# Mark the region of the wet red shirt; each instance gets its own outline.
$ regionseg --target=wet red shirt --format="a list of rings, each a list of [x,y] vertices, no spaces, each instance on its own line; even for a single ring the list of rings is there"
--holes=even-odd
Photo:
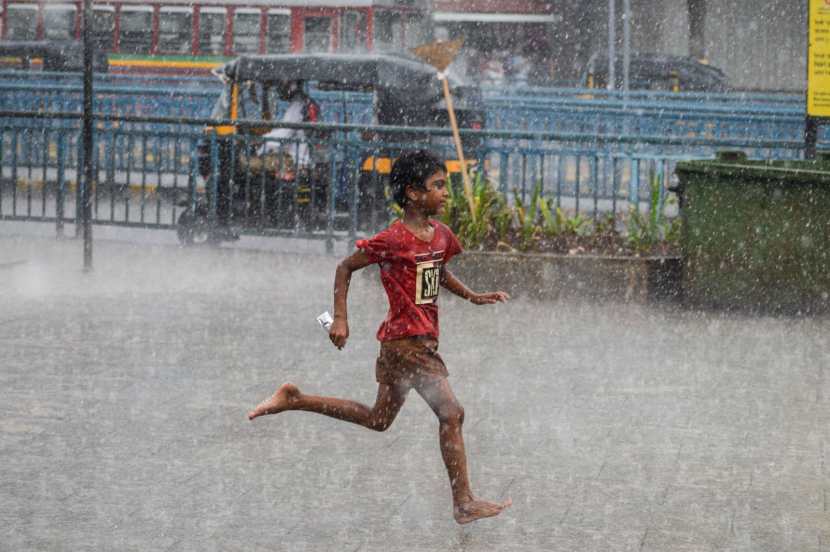
[[[439,332],[437,297],[439,292],[442,266],[462,250],[459,241],[449,228],[440,222],[429,220],[435,231],[431,242],[424,241],[415,236],[399,219],[385,230],[370,239],[356,241],[356,246],[367,254],[373,263],[379,263],[381,280],[389,300],[389,311],[377,333],[378,340],[385,341],[412,336],[427,336],[438,338]]]

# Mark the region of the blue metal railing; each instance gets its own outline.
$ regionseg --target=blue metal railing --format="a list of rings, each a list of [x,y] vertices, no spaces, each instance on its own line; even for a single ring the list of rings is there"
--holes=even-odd
[[[263,162],[261,138],[243,133],[223,138],[200,132],[209,119],[99,116],[95,125],[93,213],[95,223],[162,228],[177,228],[183,212],[193,212],[202,204],[211,218],[223,217],[220,198],[230,196],[233,214],[228,216],[247,232],[315,237],[330,240],[369,233],[389,220],[387,177],[373,165],[367,169],[363,162],[372,157],[391,157],[404,148],[429,147],[451,159],[455,156],[448,129],[369,127],[362,125],[286,125],[311,132],[308,140],[313,151],[321,153],[307,170],[287,170],[282,156]],[[648,137],[545,132],[463,131],[464,139],[478,143],[467,151],[481,173],[512,201],[524,201],[538,185],[543,195],[570,212],[597,217],[602,213],[646,208],[650,182],[657,177],[664,190],[673,184],[673,167],[677,160],[712,157],[718,149],[741,149],[754,158],[799,159],[803,154],[801,141],[786,140],[773,141],[653,136]],[[80,146],[80,126],[77,114],[0,112],[0,219],[53,220],[59,228],[76,218],[78,179],[83,162]],[[297,141],[283,140],[281,149],[296,153]],[[361,139],[366,130],[387,140],[369,141]],[[405,132],[406,143],[391,142]],[[199,144],[206,157],[199,158]]]
[[[590,97],[598,100],[659,101],[677,101],[697,103],[723,103],[781,105],[803,105],[805,101],[805,94],[737,91],[717,93],[709,92],[674,92],[659,90],[632,90],[627,92],[597,88],[524,86],[520,87],[501,87],[486,86],[482,88],[485,97],[576,98]]]
[[[729,138],[793,139],[803,132],[804,98],[797,95],[745,93],[718,94],[636,91],[624,96],[621,92],[592,89],[515,88],[511,89],[484,89],[487,128],[602,133],[690,135]],[[215,78],[128,77],[123,75],[100,75],[97,80],[97,111],[116,114],[198,117],[208,117],[222,86]],[[32,73],[0,71],[4,84],[0,99],[0,110],[81,111],[80,78],[71,79],[64,73]],[[370,94],[312,90],[313,96],[321,103],[324,120],[331,123],[355,122],[369,124],[373,118]],[[819,140],[830,140],[823,128]]]
[[[222,90],[214,89],[141,87],[141,88],[100,85],[95,88],[94,104],[96,112],[117,115],[179,117],[209,117]],[[63,112],[82,112],[83,92],[80,84],[51,84],[46,86],[28,83],[4,83],[0,98],[0,110],[13,111]],[[323,106],[322,115],[324,122],[335,123],[349,122],[370,124],[372,117],[371,95],[363,93],[332,91],[319,91],[314,94]],[[281,102],[280,109],[286,106]]]

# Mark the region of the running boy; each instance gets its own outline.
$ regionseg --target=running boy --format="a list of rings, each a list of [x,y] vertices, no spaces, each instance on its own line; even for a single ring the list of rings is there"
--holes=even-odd
[[[441,213],[448,196],[444,166],[438,159],[426,151],[404,153],[395,163],[390,177],[395,200],[404,210],[403,218],[370,239],[358,241],[356,252],[342,261],[336,269],[334,292],[334,320],[328,337],[339,350],[345,346],[349,333],[347,318],[347,295],[352,273],[374,263],[379,263],[381,278],[391,309],[376,334],[382,346],[376,363],[376,376],[379,386],[375,405],[371,407],[349,400],[303,394],[294,384],[285,383],[273,395],[248,414],[249,419],[290,410],[312,411],[379,431],[385,431],[392,423],[412,387],[422,396],[438,417],[441,452],[451,484],[455,520],[462,524],[497,515],[512,502],[495,503],[476,499],[471,492],[462,432],[464,413],[447,380],[448,372],[437,350],[439,331],[437,298],[440,286],[478,305],[507,301],[508,297],[504,292],[475,293],[469,289],[446,268],[446,263],[462,249],[451,229],[429,217]]]

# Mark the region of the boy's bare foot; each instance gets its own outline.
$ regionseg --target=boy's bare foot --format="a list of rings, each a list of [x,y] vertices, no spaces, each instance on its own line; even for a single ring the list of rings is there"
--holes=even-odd
[[[300,390],[294,385],[290,383],[285,383],[268,399],[262,402],[253,410],[248,413],[248,419],[251,420],[260,416],[278,413],[288,409],[290,404],[298,399],[300,395]]]
[[[509,498],[502,503],[496,503],[480,500],[473,499],[467,502],[455,506],[454,511],[454,517],[457,523],[464,524],[484,518],[495,516],[499,514],[505,509],[512,505],[512,500]]]

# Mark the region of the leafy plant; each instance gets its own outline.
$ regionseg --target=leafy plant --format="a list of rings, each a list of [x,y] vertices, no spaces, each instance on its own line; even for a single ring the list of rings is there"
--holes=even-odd
[[[540,212],[542,216],[542,232],[547,238],[552,238],[562,233],[562,229],[565,224],[565,217],[562,211],[559,207],[552,208],[552,203],[549,199],[548,201],[543,201],[540,206]]]
[[[660,174],[654,172],[649,179],[649,205],[647,213],[643,213],[636,207],[630,208],[627,226],[627,241],[630,247],[639,253],[647,253],[660,243],[677,243],[679,237],[680,223],[679,219],[670,220],[665,217],[662,190],[663,182]]]
[[[537,183],[526,204],[515,189],[512,207],[506,199],[482,173],[474,173],[472,201],[468,200],[459,182],[450,181],[448,188],[449,195],[441,220],[453,230],[466,249],[478,249],[503,246],[524,251],[543,248],[556,250],[564,245],[569,248],[581,244],[585,244],[583,251],[612,246],[615,253],[621,250],[617,216],[613,213],[607,213],[595,223],[578,213],[571,216],[551,200],[543,197],[541,182]],[[628,249],[641,254],[679,242],[680,219],[667,219],[664,214],[661,175],[653,174],[649,182],[649,210],[644,213],[632,208],[625,221],[626,226],[625,241]],[[392,208],[395,215],[402,216],[404,212],[394,204]]]
[[[547,200],[541,202],[539,207],[542,218],[542,225],[541,230],[544,235],[549,238],[553,238],[560,235],[578,235],[582,236],[590,234],[592,229],[588,219],[576,213],[573,217],[568,217],[560,207],[553,207],[553,200]]]
[[[598,235],[617,234],[617,218],[614,212],[606,212],[596,223],[593,230],[593,233]]]
[[[541,199],[541,183],[537,183],[531,195],[529,203],[526,207],[519,195],[519,190],[514,190],[515,206],[515,214],[519,244],[519,249],[526,250],[530,248],[542,229],[538,223],[539,215],[539,205],[545,203],[544,199]]]
[[[465,248],[478,248],[490,237],[500,240],[505,239],[509,231],[511,214],[504,198],[481,173],[474,173],[473,178],[473,193],[471,203],[467,198],[455,185],[449,185],[449,196],[442,219],[444,223],[451,227],[458,237]]]

